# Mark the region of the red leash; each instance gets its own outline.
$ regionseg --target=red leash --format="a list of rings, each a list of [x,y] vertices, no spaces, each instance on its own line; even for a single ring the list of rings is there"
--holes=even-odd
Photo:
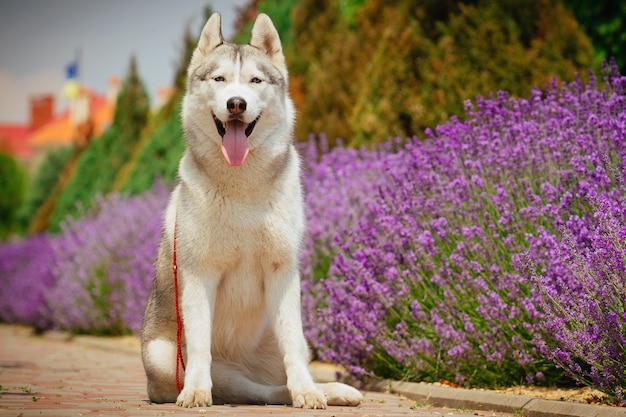
[[[178,392],[181,392],[181,387],[179,369],[182,364],[183,371],[185,371],[185,365],[182,353],[182,332],[183,330],[179,305],[178,277],[177,264],[177,253],[176,220],[175,222],[174,228],[173,251],[173,273],[174,281],[175,301],[175,305],[177,325],[177,349],[176,372],[176,383]]]

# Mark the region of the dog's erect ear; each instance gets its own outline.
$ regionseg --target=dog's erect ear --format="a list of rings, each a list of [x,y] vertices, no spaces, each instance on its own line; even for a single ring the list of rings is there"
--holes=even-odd
[[[223,43],[224,41],[221,30],[221,15],[218,13],[214,13],[209,19],[202,30],[198,45],[198,49],[202,54],[207,55],[212,50]]]
[[[250,46],[251,45],[259,49],[269,56],[276,66],[281,69],[286,71],[285,59],[283,53],[279,35],[270,18],[266,14],[262,13],[257,16],[251,32]]]

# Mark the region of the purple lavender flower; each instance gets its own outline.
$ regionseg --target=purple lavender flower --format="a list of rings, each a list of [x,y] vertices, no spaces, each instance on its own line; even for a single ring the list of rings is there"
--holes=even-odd
[[[572,229],[579,244],[588,245],[594,240],[592,198],[605,194],[607,203],[624,212],[626,194],[616,186],[626,164],[626,80],[613,69],[602,91],[591,74],[587,87],[578,79],[568,84],[553,83],[544,91],[535,88],[529,99],[514,99],[505,93],[465,103],[469,118],[465,123],[455,118],[427,133],[427,141],[409,140],[403,150],[365,152],[337,149],[307,159],[305,178],[311,232],[305,246],[309,249],[303,259],[305,322],[305,331],[320,358],[341,363],[357,375],[372,374],[420,380],[454,379],[468,385],[516,383],[521,380],[550,383],[561,378],[548,352],[536,346],[550,346],[547,337],[559,328],[545,320],[547,312],[541,306],[540,290],[520,266],[518,254],[527,252],[537,268],[546,268],[554,283],[553,294],[575,282],[562,274],[570,260],[558,257],[555,243],[560,241],[563,226]],[[623,310],[616,310],[614,315],[597,319],[618,321]],[[579,332],[572,340],[598,340]],[[559,355],[571,358],[573,353],[561,348]],[[564,298],[561,303],[577,303],[577,298]],[[572,290],[585,288],[578,283]]]
[[[3,321],[11,323],[23,323],[31,325],[40,330],[49,329],[52,325],[49,313],[44,302],[45,295],[54,283],[55,279],[52,270],[55,257],[52,247],[57,239],[43,235],[37,235],[23,241],[9,242],[0,246],[0,279],[2,286],[0,293],[0,317]]]
[[[545,338],[537,338],[536,343],[542,354],[551,359],[570,376],[581,383],[593,386],[612,395],[617,402],[626,403],[626,380],[623,375],[626,362],[626,259],[626,245],[623,234],[626,229],[623,201],[619,203],[607,193],[603,193],[592,201],[593,215],[582,229],[579,221],[568,223],[571,227],[564,227],[562,233],[563,237],[560,242],[555,239],[549,241],[549,251],[555,255],[554,261],[546,264],[542,275],[532,273],[539,296],[539,308],[545,312]],[[614,189],[619,191],[622,201],[626,193],[626,188],[621,180]]]
[[[11,242],[0,246],[0,274],[4,290],[0,292],[0,317],[3,321],[27,323],[42,329],[56,327],[82,333],[118,334],[139,331],[153,276],[153,264],[161,232],[162,212],[167,202],[169,189],[157,183],[153,189],[139,196],[124,198],[116,193],[97,198],[93,208],[80,219],[71,220],[62,227],[62,234],[54,236],[35,236],[19,242]]]
[[[82,218],[64,225],[62,231],[64,237],[53,245],[56,257],[56,263],[53,271],[56,278],[55,284],[46,295],[46,302],[56,325],[77,332],[117,334],[140,330],[144,310],[153,276],[153,263],[160,236],[162,213],[167,201],[168,189],[158,184],[149,192],[126,199],[115,193],[97,199],[96,208]]]

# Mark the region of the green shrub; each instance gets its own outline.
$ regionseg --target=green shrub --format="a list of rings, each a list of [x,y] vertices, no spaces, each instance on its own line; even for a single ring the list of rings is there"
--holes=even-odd
[[[595,52],[594,62],[597,63],[614,58],[619,68],[623,71],[626,64],[626,3],[618,1],[574,0],[564,0],[565,5],[570,9],[586,33],[592,41],[594,46]]]
[[[24,201],[19,210],[18,214],[21,231],[25,231],[29,226],[33,220],[39,208],[50,196],[55,189],[65,166],[72,156],[74,149],[70,146],[65,146],[49,151],[40,164],[27,190]]]
[[[0,191],[0,219],[3,219],[0,223],[0,238],[5,239],[12,233],[19,229],[17,212],[24,198],[26,184],[24,171],[19,166],[13,157],[7,154],[0,152]]]
[[[301,140],[306,139],[310,133],[324,131],[331,140],[340,136],[353,146],[383,141],[390,136],[409,137],[463,112],[462,103],[469,98],[492,91],[506,90],[517,96],[527,95],[533,87],[545,85],[553,75],[565,80],[577,71],[587,70],[592,64],[593,49],[589,40],[580,29],[571,13],[557,0],[521,0],[457,2],[442,2],[434,0],[419,2],[404,0],[393,4],[380,0],[366,1],[359,9],[359,2],[351,2],[349,15],[336,2],[305,0],[298,3],[292,11],[292,42],[285,48],[294,88],[299,89],[293,93],[299,111],[296,135]]]
[[[175,180],[178,166],[178,162],[184,149],[184,143],[180,116],[180,109],[182,97],[180,93],[173,101],[169,115],[163,119],[151,133],[137,155],[132,169],[121,190],[134,194],[138,194],[152,187],[157,177],[161,177],[165,183]]]
[[[134,156],[116,182],[116,189],[136,194],[146,191],[152,187],[156,178],[159,177],[166,183],[174,180],[177,172],[178,161],[184,149],[184,144],[180,116],[182,99],[186,84],[187,68],[197,42],[188,27],[184,33],[173,84],[176,91],[152,119],[149,124],[145,138]],[[205,16],[211,15],[211,10],[209,6],[205,10]]]
[[[290,14],[292,9],[298,0],[264,0],[260,1],[252,1],[245,7],[239,11],[239,19],[235,22],[236,32],[233,38],[233,42],[238,43],[248,43],[250,36],[250,32],[254,21],[254,17],[259,13],[265,13],[271,17],[283,43],[287,43],[290,41],[291,23],[291,18]]]

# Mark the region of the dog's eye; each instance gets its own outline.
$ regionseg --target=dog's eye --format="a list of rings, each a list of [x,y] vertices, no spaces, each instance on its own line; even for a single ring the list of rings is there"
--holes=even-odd
[[[213,78],[214,81],[219,82],[224,82],[225,80],[226,79],[222,76],[217,76]]]
[[[253,77],[250,81],[252,83],[253,83],[257,84],[262,82],[262,80],[261,79],[257,77]]]

